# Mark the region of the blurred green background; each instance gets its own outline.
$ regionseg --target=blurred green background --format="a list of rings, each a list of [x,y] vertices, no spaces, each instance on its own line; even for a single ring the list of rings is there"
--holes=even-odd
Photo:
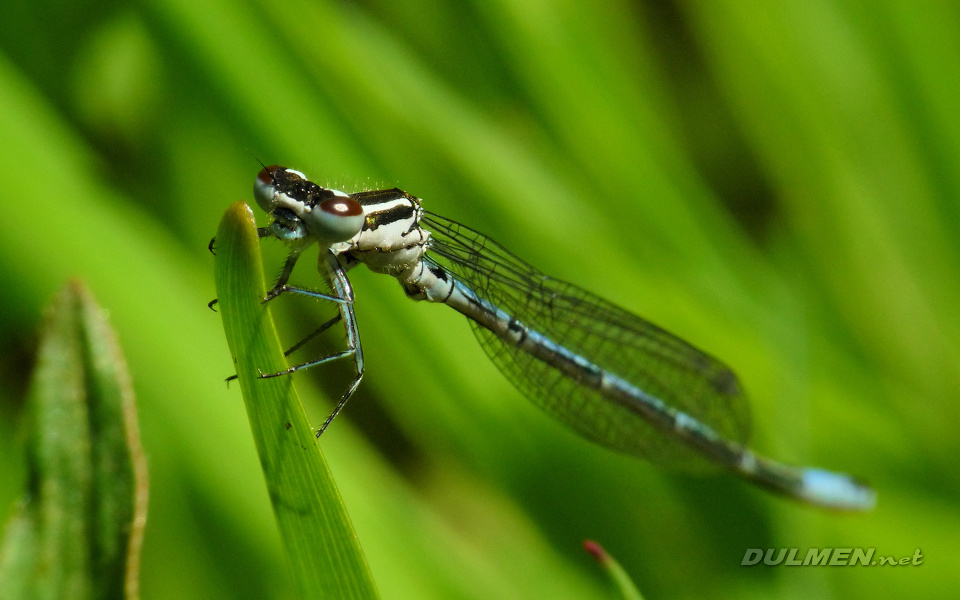
[[[958,397],[960,393],[960,8],[957,3],[847,0],[575,3],[555,0],[289,2],[152,0],[140,3],[5,0],[0,10],[0,279],[0,505],[10,510],[23,489],[22,404],[42,309],[69,276],[83,276],[117,328],[134,378],[152,486],[142,571],[144,598],[290,598],[292,593],[239,392],[222,382],[233,370],[218,318],[204,306],[214,295],[208,242],[230,202],[250,198],[257,160],[299,168],[317,181],[348,190],[398,186],[424,199],[427,208],[483,231],[546,272],[588,287],[721,357],[739,372],[751,396],[755,448],[776,458],[858,474],[878,488],[879,507],[867,515],[828,514],[772,496],[730,477],[674,473],[591,446],[538,412],[490,365],[463,318],[442,307],[408,302],[395,282],[359,269],[352,275],[367,362],[365,384],[321,441],[384,598],[609,598],[610,588],[580,546],[585,537],[599,540],[631,573],[648,598],[956,597],[960,556]],[[863,547],[896,558],[923,551],[922,567],[740,567],[750,547]],[[349,377],[349,364],[297,378],[316,424]],[[284,318],[305,333],[314,319],[290,306]]]

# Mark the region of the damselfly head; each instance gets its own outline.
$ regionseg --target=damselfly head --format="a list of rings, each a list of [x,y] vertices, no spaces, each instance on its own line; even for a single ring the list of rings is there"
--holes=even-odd
[[[254,186],[254,198],[258,205],[267,213],[271,213],[275,205],[274,197],[274,193],[276,189],[276,174],[285,168],[278,165],[272,165],[270,166],[265,166],[257,175]]]
[[[254,186],[254,196],[258,205],[275,219],[270,228],[278,238],[288,240],[314,237],[329,243],[346,241],[357,235],[363,227],[364,215],[362,206],[348,195],[341,191],[324,188],[310,181],[300,172],[277,165],[264,167],[258,174]]]

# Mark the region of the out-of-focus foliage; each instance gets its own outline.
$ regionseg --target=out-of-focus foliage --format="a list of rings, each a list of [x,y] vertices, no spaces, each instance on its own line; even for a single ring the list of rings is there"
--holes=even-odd
[[[218,318],[204,306],[214,295],[209,241],[226,206],[250,197],[258,162],[286,164],[343,190],[398,186],[424,199],[427,208],[485,232],[548,273],[589,287],[721,357],[741,374],[753,404],[755,448],[776,458],[856,473],[876,485],[880,502],[873,514],[850,516],[820,512],[764,493],[731,478],[675,474],[589,445],[536,411],[490,366],[463,319],[443,307],[410,303],[393,281],[359,270],[352,275],[367,363],[365,384],[321,441],[384,598],[602,598],[606,585],[580,549],[584,537],[601,541],[648,597],[951,597],[958,587],[959,455],[960,316],[960,8],[950,2],[856,1],[571,2],[506,0],[469,2],[149,0],[140,4],[9,0],[0,9],[0,201],[5,225],[0,240],[0,378],[0,506],[12,506],[24,487],[23,446],[16,434],[41,308],[70,275],[82,276],[109,312],[131,365],[151,479],[151,508],[142,557],[144,598],[288,598],[292,592],[239,392],[222,384],[233,371]],[[863,547],[896,558],[923,551],[922,567],[740,567],[746,549],[751,548]],[[351,368],[342,364],[295,380],[316,424]],[[318,316],[290,306],[291,336]],[[296,275],[309,282],[309,262]]]
[[[74,280],[63,287],[45,313],[27,407],[28,488],[4,531],[0,555],[0,598],[29,600],[55,598],[114,600],[139,600],[139,568],[148,497],[148,477],[138,433],[135,397],[123,354],[103,310],[80,281]]]

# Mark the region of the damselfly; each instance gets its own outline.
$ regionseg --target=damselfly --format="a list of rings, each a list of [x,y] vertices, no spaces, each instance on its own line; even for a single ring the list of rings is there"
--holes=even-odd
[[[342,320],[348,349],[262,377],[281,376],[344,357],[353,357],[356,376],[317,433],[319,437],[358,387],[364,372],[363,352],[353,306],[354,294],[346,272],[362,263],[372,271],[397,278],[410,299],[446,304],[468,318],[485,352],[507,378],[534,403],[588,439],[618,451],[658,461],[683,462],[709,461],[726,468],[749,481],[806,502],[837,509],[864,510],[873,507],[876,495],[870,487],[845,474],[788,465],[760,456],[746,447],[748,407],[736,375],[723,363],[654,325],[577,286],[547,277],[488,237],[458,223],[422,209],[419,199],[397,188],[349,194],[319,186],[297,171],[274,165],[260,170],[254,186],[255,200],[274,220],[259,231],[260,237],[275,237],[286,242],[291,250],[275,286],[268,293],[266,301],[288,292],[335,302],[340,314],[320,327],[319,332]],[[299,256],[316,242],[320,247],[319,270],[332,291],[329,295],[287,284]]]

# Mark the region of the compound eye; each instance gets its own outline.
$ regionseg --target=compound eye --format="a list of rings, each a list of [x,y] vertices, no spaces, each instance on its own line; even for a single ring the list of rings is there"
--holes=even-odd
[[[254,186],[254,197],[256,202],[263,210],[269,214],[277,206],[276,195],[277,183],[276,178],[279,172],[287,170],[283,167],[278,165],[272,165],[262,169],[257,175]]]
[[[328,242],[340,242],[349,240],[358,234],[364,225],[364,215],[362,207],[356,200],[345,196],[334,196],[319,203],[308,213],[303,217],[312,233],[321,239]]]

